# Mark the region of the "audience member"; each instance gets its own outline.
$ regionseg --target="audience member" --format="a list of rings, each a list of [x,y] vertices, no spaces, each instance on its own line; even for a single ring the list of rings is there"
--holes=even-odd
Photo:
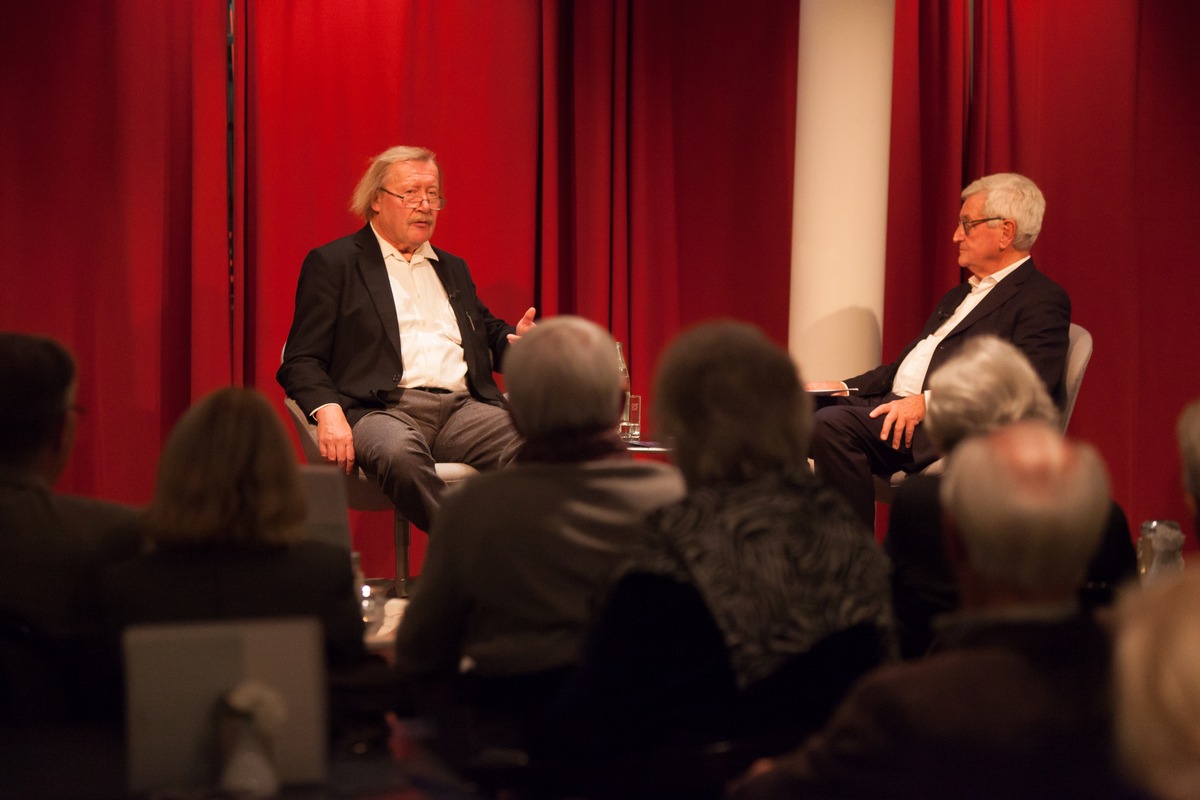
[[[585,661],[552,718],[540,751],[581,761],[651,757],[721,738],[775,734],[796,737],[820,723],[852,680],[888,655],[891,619],[885,556],[841,497],[811,476],[805,456],[812,408],[792,359],[751,325],[733,322],[708,323],[678,337],[663,357],[656,383],[656,421],[687,481],[687,497],[650,515],[650,537],[616,584],[590,638]],[[627,764],[609,774],[628,781],[614,793],[670,791],[652,784],[657,766],[634,770]]]
[[[160,457],[156,489],[145,519],[148,551],[109,567],[100,578],[99,599],[110,623],[122,627],[130,624],[309,615],[322,621],[331,665],[351,664],[364,655],[362,615],[356,598],[349,552],[333,545],[303,539],[306,503],[291,442],[273,407],[258,390],[229,387],[210,392],[183,415],[168,439]]]
[[[502,371],[509,345],[534,326],[532,307],[514,327],[493,315],[479,298],[465,260],[429,244],[441,210],[445,207],[440,166],[431,151],[400,145],[376,156],[355,190],[350,209],[367,223],[356,233],[312,250],[303,262],[296,295],[295,314],[276,380],[316,424],[321,455],[350,473],[356,463],[382,487],[407,519],[427,532],[447,485],[435,472],[435,461],[465,462],[483,471],[509,461],[516,437],[492,370]]]
[[[1181,574],[1122,594],[1116,616],[1115,673],[1114,695],[1117,744],[1120,760],[1130,780],[1161,800],[1192,800],[1200,795],[1200,572],[1188,570]]]
[[[429,699],[429,686],[450,683],[479,719],[513,724],[511,734],[520,739],[522,719],[533,715],[553,695],[564,672],[576,664],[597,600],[615,568],[639,538],[639,523],[646,512],[683,496],[683,480],[675,469],[652,461],[634,461],[615,431],[623,402],[614,340],[602,328],[579,317],[563,316],[549,320],[530,332],[508,357],[507,382],[511,415],[525,442],[512,467],[472,477],[449,493],[435,523],[425,564],[396,637],[396,664],[399,674]],[[492,743],[504,730],[480,734]],[[457,680],[463,660],[469,665],[465,679]],[[458,742],[468,752],[476,742]]]
[[[842,382],[809,383],[812,389],[856,389],[858,394],[824,399],[814,422],[811,452],[818,477],[844,494],[861,518],[870,526],[874,518],[873,474],[890,475],[898,470],[917,472],[939,457],[921,425],[926,413],[928,377],[973,336],[991,333],[1012,342],[1027,358],[1059,407],[1065,401],[1064,377],[1070,319],[1070,301],[1065,291],[1036,268],[1029,254],[1041,228],[1046,200],[1030,179],[1010,172],[983,177],[963,189],[960,215],[953,239],[959,250],[958,265],[971,273],[967,283],[958,284],[943,297],[918,338],[909,344],[894,361]]]
[[[1200,534],[1200,398],[1189,404],[1180,415],[1177,425],[1177,435],[1182,467],[1182,475],[1186,502],[1197,522],[1197,533]]]
[[[1128,796],[1112,764],[1109,639],[1089,614],[1082,612],[1075,593],[1099,543],[1111,503],[1104,466],[1093,447],[1067,441],[1050,425],[1030,420],[961,442],[952,452],[939,492],[947,515],[947,553],[961,592],[962,606],[945,632],[946,649],[925,659],[882,667],[859,682],[825,728],[791,754],[758,764],[728,795],[739,800],[804,797],[1040,798]]]
[[[23,640],[33,649],[44,645],[46,657],[64,669],[70,668],[59,659],[80,665],[83,672],[93,671],[75,638],[89,636],[94,626],[92,592],[97,571],[108,561],[136,552],[138,545],[138,513],[134,509],[102,501],[58,494],[51,488],[68,463],[81,410],[76,404],[76,366],[66,348],[49,338],[13,332],[0,332],[0,418],[5,419],[5,434],[0,439],[0,611],[5,639]],[[37,712],[38,716],[69,716],[77,712],[86,692],[76,683],[83,675],[64,676],[65,684],[50,685],[50,664],[38,674],[33,670],[9,674],[0,701],[0,716]]]
[[[929,379],[930,396],[926,424],[929,437],[939,453],[950,453],[961,440],[1022,420],[1039,420],[1057,426],[1061,417],[1030,363],[1016,347],[994,336],[984,335],[971,338],[956,355],[947,360]],[[942,508],[938,498],[940,479],[936,474],[910,475],[897,491],[891,507],[885,547],[893,562],[892,588],[902,656],[915,657],[926,654],[934,638],[933,619],[958,607],[958,591],[943,549]],[[1136,574],[1136,558],[1125,513],[1114,502],[1101,546],[1092,561],[1081,592],[1089,604],[1110,601],[1113,587]]]

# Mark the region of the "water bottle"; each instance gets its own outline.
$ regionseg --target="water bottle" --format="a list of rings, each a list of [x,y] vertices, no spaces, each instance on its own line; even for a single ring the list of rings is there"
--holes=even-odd
[[[622,344],[618,341],[616,345],[616,351],[621,389],[624,397],[622,414],[618,430],[624,438],[629,438],[631,383],[629,370],[623,352]]]
[[[1145,563],[1145,570],[1142,578],[1144,583],[1149,583],[1182,570],[1184,566],[1182,551],[1184,538],[1180,524],[1171,520],[1153,520],[1142,523],[1138,546],[1140,566]]]

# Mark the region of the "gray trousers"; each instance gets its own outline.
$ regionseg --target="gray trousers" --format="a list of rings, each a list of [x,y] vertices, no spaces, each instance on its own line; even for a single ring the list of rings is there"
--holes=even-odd
[[[481,471],[507,465],[515,456],[521,440],[506,409],[476,401],[468,392],[438,393],[415,389],[407,389],[394,392],[395,402],[385,410],[373,411],[362,418],[352,427],[356,461],[368,475],[375,479],[403,515],[416,527],[428,533],[447,484],[435,472],[436,462],[459,462],[468,464]]]

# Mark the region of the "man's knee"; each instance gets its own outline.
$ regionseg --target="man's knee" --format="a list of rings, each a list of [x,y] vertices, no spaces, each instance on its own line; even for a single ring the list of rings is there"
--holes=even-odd
[[[810,451],[818,451],[835,442],[844,442],[849,432],[853,427],[853,418],[858,409],[847,406],[833,405],[818,409],[813,415],[810,436]]]
[[[428,445],[420,431],[404,421],[386,413],[376,413],[365,416],[353,427],[356,454],[365,467],[369,464],[381,466],[394,463],[410,463],[414,461],[432,460]]]

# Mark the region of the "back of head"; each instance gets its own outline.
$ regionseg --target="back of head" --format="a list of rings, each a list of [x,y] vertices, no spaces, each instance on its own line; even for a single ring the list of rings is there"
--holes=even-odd
[[[661,432],[674,448],[674,460],[691,485],[727,481],[744,481],[768,473],[797,468],[805,464],[813,401],[803,389],[798,369],[787,352],[769,340],[758,328],[745,323],[723,321],[703,324],[679,336],[666,351],[658,370],[655,393],[656,417]]]
[[[294,452],[283,425],[265,396],[255,389],[228,387],[207,394],[186,412],[175,427],[160,457],[155,495],[147,511],[147,533],[151,540],[166,544],[222,543],[255,546],[300,540],[307,509]]]
[[[1189,404],[1180,415],[1177,426],[1177,435],[1182,465],[1182,475],[1185,490],[1192,499],[1193,511],[1200,509],[1200,398]]]
[[[1028,594],[1072,596],[1083,580],[1089,564],[1098,547],[1111,507],[1107,474],[1098,453],[1091,446],[1067,441],[1056,429],[1042,422],[1020,422],[963,442],[950,454],[940,490],[942,506],[961,538],[971,570],[992,585],[1008,587]]]
[[[957,353],[931,375],[928,386],[930,394],[925,424],[930,438],[941,453],[948,453],[960,442],[969,436],[985,433],[1007,424],[1023,420],[1038,420],[1054,425],[1059,425],[1060,414],[1039,377],[1023,353],[1010,343],[992,335],[971,337]]]
[[[54,443],[73,400],[76,375],[74,359],[64,346],[50,338],[14,332],[0,332],[0,419],[5,420],[5,433],[0,439],[0,464],[22,468],[33,462],[45,447]]]
[[[1014,220],[1017,230],[1012,247],[1022,252],[1029,252],[1040,233],[1045,210],[1045,199],[1041,191],[1031,179],[1016,173],[996,173],[976,180],[966,187],[961,194],[963,200],[978,194],[986,195],[983,211],[985,217],[1000,217]]]
[[[371,159],[371,163],[357,185],[351,198],[350,211],[368,221],[375,217],[375,212],[371,206],[372,202],[387,180],[389,171],[394,164],[407,161],[425,161],[433,163],[438,168],[439,184],[441,180],[441,168],[436,159],[435,153],[422,147],[410,146],[394,146]]]
[[[515,425],[529,439],[545,438],[561,432],[592,433],[615,428],[621,412],[622,394],[615,342],[608,332],[596,324],[577,316],[563,315],[541,322],[510,348],[505,357],[505,377],[510,406]]]
[[[1200,797],[1200,573],[1189,570],[1172,579],[1160,581],[1140,589],[1132,586],[1124,592],[1118,605],[1114,665],[1115,680],[1114,703],[1117,746],[1121,762],[1131,778],[1158,798],[1181,800]]]

